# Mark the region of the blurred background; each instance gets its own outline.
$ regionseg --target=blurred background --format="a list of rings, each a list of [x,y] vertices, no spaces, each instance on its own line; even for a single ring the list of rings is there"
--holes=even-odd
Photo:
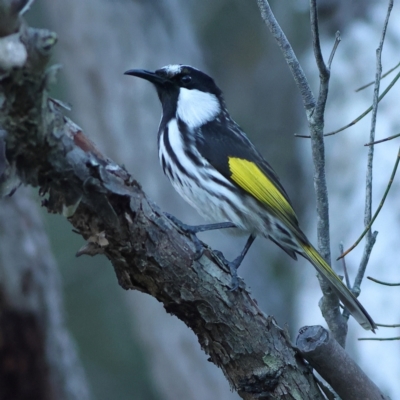
[[[156,69],[168,64],[184,63],[198,67],[213,76],[224,92],[229,111],[278,173],[298,213],[301,225],[316,245],[316,219],[312,167],[309,140],[294,138],[293,133],[307,133],[307,123],[298,91],[279,50],[261,19],[256,1],[224,0],[85,0],[37,0],[27,15],[30,25],[54,30],[60,37],[53,62],[63,65],[52,95],[73,105],[70,116],[108,157],[124,165],[142,185],[146,193],[164,210],[191,224],[202,223],[202,219],[173,190],[158,164],[156,136],[161,110],[155,91],[148,83],[122,74],[132,68]],[[125,292],[118,286],[111,264],[104,258],[74,257],[83,241],[63,218],[43,212],[42,216],[61,275],[67,325],[73,337],[86,374],[92,398],[100,400],[236,399],[220,370],[208,362],[193,333],[176,318],[166,314],[161,304],[143,293]],[[365,0],[342,1],[322,0],[320,6],[322,44],[325,57],[329,57],[336,30],[341,30],[342,40],[333,63],[330,97],[327,106],[326,133],[351,121],[371,104],[372,88],[356,93],[356,88],[375,78],[375,51],[379,42],[387,5]],[[274,316],[282,327],[286,325],[293,339],[302,325],[325,325],[317,305],[321,294],[313,268],[302,260],[295,262],[272,243],[258,238],[239,271],[263,311]],[[339,255],[338,245],[342,241],[347,249],[363,229],[366,159],[370,117],[352,128],[326,140],[333,260]],[[393,398],[400,398],[400,371],[399,342],[359,342],[356,338],[369,336],[351,318],[348,349],[378,386]],[[374,227],[380,232],[366,273],[379,279],[394,282],[400,281],[399,259],[400,241],[399,233],[400,212],[397,200],[399,186],[397,177],[386,204]],[[306,0],[270,1],[275,14],[302,63],[314,91],[318,94],[318,73],[311,51],[308,5]],[[364,281],[361,301],[377,322],[391,324],[400,322],[399,308],[400,290]],[[378,145],[375,153],[374,210],[378,204],[386,186],[397,155],[398,140]],[[379,107],[377,139],[400,132],[398,107],[399,89],[395,87]],[[383,67],[385,71],[397,64],[400,44],[400,10],[397,4],[393,10],[383,54]],[[233,259],[245,239],[227,236],[221,231],[201,235],[205,242]],[[350,275],[353,279],[362,253],[363,243],[346,259]],[[398,329],[379,328],[378,337],[398,336]],[[332,264],[342,274],[341,262]],[[381,82],[384,89],[390,81],[390,77]]]

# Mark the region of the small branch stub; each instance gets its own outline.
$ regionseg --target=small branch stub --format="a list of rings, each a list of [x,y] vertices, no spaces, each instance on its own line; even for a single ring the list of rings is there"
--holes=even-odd
[[[375,384],[371,381],[354,361],[339,344],[326,329],[321,326],[308,326],[301,329],[297,338],[296,344],[300,353],[309,363],[332,387],[343,400],[389,400],[389,398],[383,395]]]

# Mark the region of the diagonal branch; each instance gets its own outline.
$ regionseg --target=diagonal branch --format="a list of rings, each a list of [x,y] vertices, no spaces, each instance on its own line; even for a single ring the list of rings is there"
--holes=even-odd
[[[400,65],[400,62],[397,64],[392,68],[382,75],[381,79],[385,78],[386,77],[392,72],[396,70]],[[372,81],[356,89],[355,92],[358,92],[367,88],[375,83],[376,82]]]
[[[373,106],[371,106],[360,115],[352,121],[346,125],[334,131],[324,134],[324,136],[331,136],[343,131],[344,130],[354,125],[371,112],[373,108]],[[400,77],[400,73],[398,73],[388,86],[382,93],[378,98],[377,102],[379,103],[385,96],[394,85]],[[300,136],[306,138],[309,136]],[[301,135],[297,135],[298,137]]]
[[[396,161],[391,174],[389,181],[382,198],[374,214],[371,218],[368,224],[355,242],[346,251],[342,251],[340,257],[339,255],[338,260],[341,259],[351,252],[354,248],[358,246],[358,245],[367,233],[370,232],[372,225],[383,207],[387,196],[390,190],[395,177],[400,160],[400,148],[396,157]],[[378,232],[376,231],[372,234],[376,237]]]

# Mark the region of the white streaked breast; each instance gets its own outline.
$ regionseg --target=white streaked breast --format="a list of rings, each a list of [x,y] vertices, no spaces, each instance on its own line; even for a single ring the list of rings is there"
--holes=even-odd
[[[160,163],[163,156],[168,167],[164,170],[176,191],[204,217],[213,222],[221,222],[230,221],[245,230],[247,230],[246,216],[244,219],[238,215],[238,208],[242,214],[247,214],[249,207],[257,209],[255,201],[249,197],[243,201],[239,201],[235,193],[228,188],[235,186],[213,167],[203,158],[198,154],[203,163],[203,167],[199,169],[186,154],[181,132],[179,131],[176,119],[172,119],[168,124],[168,138],[175,153],[183,168],[191,174],[190,178],[182,173],[171,159],[164,144],[164,138],[165,132],[161,133],[159,147],[159,153]],[[216,196],[209,195],[216,192],[229,201],[222,201]],[[209,177],[214,177],[225,183],[228,187],[215,182]],[[255,221],[250,221],[249,226],[254,227]],[[259,226],[260,230],[266,228]],[[203,178],[208,175],[208,179]],[[198,181],[202,181],[200,186]],[[257,221],[256,225],[261,222]]]

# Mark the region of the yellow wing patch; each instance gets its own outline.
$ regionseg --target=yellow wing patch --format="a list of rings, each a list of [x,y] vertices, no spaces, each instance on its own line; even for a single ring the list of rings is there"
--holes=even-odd
[[[308,244],[302,244],[302,248],[308,257],[311,262],[321,274],[325,276],[332,284],[336,280],[342,286],[342,281],[333,270],[325,261],[322,257],[312,245]]]
[[[271,211],[272,211],[285,220],[290,223],[292,218],[295,217],[295,212],[285,197],[273,183],[259,168],[255,163],[247,160],[234,157],[228,157],[228,162],[231,173],[231,179],[235,182],[242,188],[262,203],[269,207]]]

